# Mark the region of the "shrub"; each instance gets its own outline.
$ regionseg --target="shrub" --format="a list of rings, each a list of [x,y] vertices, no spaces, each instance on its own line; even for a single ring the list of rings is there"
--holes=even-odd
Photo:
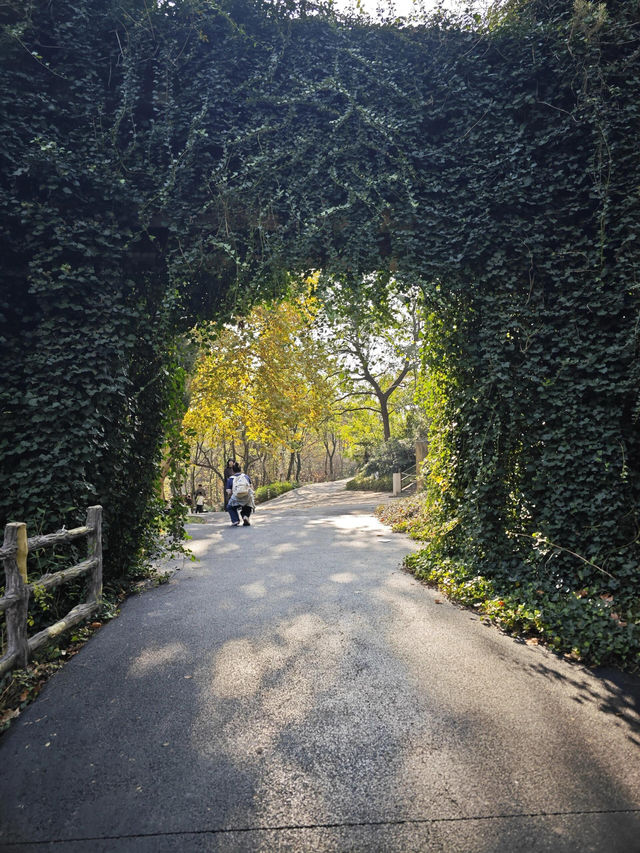
[[[419,493],[408,498],[384,505],[377,508],[378,517],[396,532],[405,532],[413,539],[420,541],[429,541],[432,545],[436,542],[443,543],[457,527],[457,519],[443,520],[437,502],[430,493]]]
[[[265,502],[298,487],[299,483],[287,481],[280,481],[258,487],[255,491],[255,500],[256,504]]]
[[[382,477],[391,474],[396,471],[404,471],[415,465],[415,449],[410,442],[397,439],[390,439],[379,446],[375,449],[370,459],[363,468],[361,472],[364,476]]]
[[[346,487],[349,490],[382,491],[392,491],[392,475],[390,474],[383,476],[365,476],[361,473],[347,482]]]

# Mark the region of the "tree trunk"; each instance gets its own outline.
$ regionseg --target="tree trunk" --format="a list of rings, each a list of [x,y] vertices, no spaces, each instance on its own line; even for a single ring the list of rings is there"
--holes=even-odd
[[[385,442],[389,441],[391,436],[390,429],[390,419],[388,405],[386,396],[384,397],[379,397],[381,420],[382,418],[384,440]]]
[[[327,478],[327,465],[328,467],[329,480],[333,482],[334,476],[334,457],[337,447],[337,440],[335,435],[331,435],[331,441],[326,436],[323,443],[326,451],[325,460],[325,481]],[[331,451],[330,448],[330,443],[331,445]]]
[[[289,462],[287,474],[286,479],[287,481],[291,481],[292,476],[294,467],[295,459],[295,452],[291,452]]]

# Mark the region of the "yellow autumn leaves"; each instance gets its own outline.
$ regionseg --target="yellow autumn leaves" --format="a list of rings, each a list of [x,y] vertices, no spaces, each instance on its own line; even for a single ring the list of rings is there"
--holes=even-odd
[[[191,402],[184,420],[185,427],[211,446],[255,442],[264,447],[297,450],[306,432],[319,430],[332,418],[333,378],[335,371],[324,345],[312,331],[316,307],[313,298],[298,298],[290,301],[256,306],[248,316],[213,333],[203,329],[200,334],[200,354],[190,388]]]

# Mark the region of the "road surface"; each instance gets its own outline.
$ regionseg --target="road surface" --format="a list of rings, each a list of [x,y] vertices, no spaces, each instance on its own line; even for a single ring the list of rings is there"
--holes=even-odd
[[[0,741],[0,851],[158,853],[169,851],[370,851],[449,853],[633,853],[640,850],[640,724],[638,679],[588,671],[501,634],[402,571],[401,560],[415,545],[379,524],[372,511],[381,496],[345,492],[341,483],[306,487],[259,508],[251,528],[231,528],[226,514],[212,514],[190,528],[196,562],[188,563],[166,584],[132,598],[51,681]]]

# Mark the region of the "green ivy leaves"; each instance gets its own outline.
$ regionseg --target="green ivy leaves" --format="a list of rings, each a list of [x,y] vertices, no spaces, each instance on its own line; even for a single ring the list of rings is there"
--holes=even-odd
[[[1,37],[0,117],[7,134],[1,157],[0,244],[5,271],[0,298],[0,332],[5,368],[1,390],[2,516],[27,517],[35,505],[56,518],[57,508],[102,501],[116,537],[108,533],[112,571],[121,571],[151,518],[163,431],[175,422],[182,401],[179,336],[200,319],[220,319],[282,293],[289,273],[317,269],[356,280],[373,270],[422,287],[431,320],[422,353],[427,375],[421,399],[430,416],[429,501],[438,509],[450,553],[496,578],[542,578],[567,590],[588,583],[610,587],[630,601],[637,596],[640,376],[637,347],[639,168],[635,151],[640,83],[637,4],[610,2],[603,20],[562,0],[518,4],[481,27],[439,19],[417,26],[372,25],[249,2],[146,4],[140,0],[64,0],[45,8],[33,3],[12,12]],[[610,576],[586,575],[582,558],[606,569]],[[534,548],[534,530],[559,547]]]

